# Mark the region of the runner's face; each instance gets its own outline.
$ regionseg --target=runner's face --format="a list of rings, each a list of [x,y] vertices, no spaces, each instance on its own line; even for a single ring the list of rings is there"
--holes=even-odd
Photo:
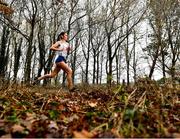
[[[68,40],[68,36],[66,32],[63,37],[63,38],[66,42]]]

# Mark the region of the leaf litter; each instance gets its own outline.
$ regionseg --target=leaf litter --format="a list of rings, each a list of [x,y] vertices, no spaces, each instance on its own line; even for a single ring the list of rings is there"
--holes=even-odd
[[[135,85],[130,87],[118,85],[112,87],[92,85],[93,86],[78,86],[78,91],[70,93],[60,88],[41,86],[10,85],[6,87],[0,88],[1,97],[0,98],[0,137],[3,138],[7,137],[9,138],[13,137],[18,138],[57,138],[61,137],[68,138],[74,137],[75,138],[110,138],[133,137],[173,137],[178,138],[180,131],[180,111],[179,113],[180,105],[180,90],[179,85],[172,85],[168,84],[160,85],[153,81],[141,79]]]

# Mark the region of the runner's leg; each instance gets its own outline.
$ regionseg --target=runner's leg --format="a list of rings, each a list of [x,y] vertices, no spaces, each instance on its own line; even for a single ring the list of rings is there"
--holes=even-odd
[[[72,89],[73,88],[72,77],[72,72],[71,68],[69,68],[67,64],[64,62],[61,62],[57,63],[57,66],[61,68],[61,69],[67,73],[67,82],[68,84],[67,85],[69,89]]]
[[[51,73],[50,74],[46,74],[38,78],[38,80],[41,80],[47,78],[52,78],[56,76],[60,70],[61,68],[56,65],[55,66],[55,67]]]

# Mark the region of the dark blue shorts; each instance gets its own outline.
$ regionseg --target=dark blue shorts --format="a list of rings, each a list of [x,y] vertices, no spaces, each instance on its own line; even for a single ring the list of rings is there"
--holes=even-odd
[[[55,63],[62,62],[63,60],[66,64],[66,59],[62,56],[58,56],[55,61]]]

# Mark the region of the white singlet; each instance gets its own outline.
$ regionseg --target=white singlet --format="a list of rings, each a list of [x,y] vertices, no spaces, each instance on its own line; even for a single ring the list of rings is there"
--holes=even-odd
[[[63,49],[62,51],[56,51],[56,56],[63,56],[65,59],[68,53],[68,48],[70,48],[69,43],[65,42],[58,41],[59,45],[60,48],[64,48]]]

